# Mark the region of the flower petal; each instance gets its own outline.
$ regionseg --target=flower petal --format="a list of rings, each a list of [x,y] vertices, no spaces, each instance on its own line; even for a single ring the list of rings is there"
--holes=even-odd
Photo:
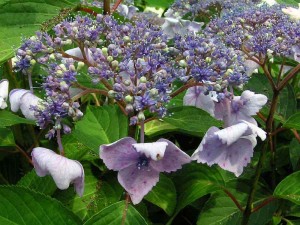
[[[1,97],[6,100],[8,96],[9,83],[7,79],[2,79],[0,82],[0,97]]]
[[[224,145],[220,140],[215,134],[215,133],[220,130],[216,127],[211,127],[206,133],[197,149],[195,151],[192,156],[192,160],[197,160],[197,162],[201,163],[205,163],[209,165],[210,166],[215,163],[218,159],[223,153],[220,147]]]
[[[83,196],[84,186],[84,171],[82,165],[78,161],[72,160],[57,154],[51,150],[44,148],[38,147],[34,148],[31,154],[33,163],[36,170],[37,175],[42,177],[46,175],[51,175],[54,181],[59,189],[64,190],[69,187],[70,183],[74,183],[75,190],[79,196]]]
[[[244,102],[245,102],[243,106],[240,110],[242,113],[249,116],[256,115],[256,113],[267,103],[267,99],[268,100],[266,96],[261,94],[255,94],[255,93],[248,90],[245,90],[241,95],[240,99]],[[234,99],[233,100],[234,102]]]
[[[206,111],[212,115],[213,117],[214,115],[215,104],[214,102],[210,95],[205,95],[202,93],[206,91],[205,88],[201,87],[192,87],[188,89],[183,99],[183,104],[185,105],[189,105],[194,106],[198,108],[200,108]]]
[[[255,147],[256,143],[255,135],[245,136],[247,137],[242,137],[235,142],[230,145],[228,145],[220,140],[217,135],[219,129],[215,127],[211,127],[207,132],[199,146],[192,156],[192,159],[200,163],[205,163],[209,165],[217,164],[225,170],[235,173],[236,176],[238,176],[243,172],[243,168],[249,163],[251,158],[253,155],[253,148]]]
[[[223,146],[225,147],[220,150],[224,152],[221,157],[220,156],[216,162],[223,169],[234,173],[237,177],[241,175],[243,171],[243,168],[249,163],[251,158],[253,155],[253,151],[254,147],[251,141],[247,139],[243,138],[240,138],[240,139],[231,145],[229,146]]]
[[[30,91],[29,90],[21,89],[12,89],[14,90],[10,91],[9,98],[11,109],[11,111],[16,112],[19,110],[21,102],[20,100],[22,96],[26,93],[30,93]]]
[[[218,131],[215,133],[222,142],[223,144],[230,145],[235,142],[240,138],[245,135],[246,132],[248,131],[249,127],[246,123],[240,123],[236,124]]]
[[[140,143],[132,144],[136,151],[143,154],[148,158],[150,158],[153,160],[159,160],[164,157],[165,151],[168,144],[167,142],[155,142],[153,143]]]
[[[100,154],[99,152],[100,157],[104,162],[107,167],[112,170],[118,171],[127,167],[133,164],[136,166],[136,164],[140,155],[133,147],[132,145],[136,143],[134,139],[129,137],[125,137],[125,138],[119,140],[111,144],[105,145],[101,145],[100,148]]]
[[[156,184],[159,180],[159,172],[149,167],[145,167],[140,169],[139,170],[135,164],[134,164],[119,171],[118,176],[118,180],[119,182],[122,186],[129,194],[133,203],[134,204],[138,204],[143,198]]]
[[[38,106],[39,103],[43,101],[43,100],[36,96],[30,92],[26,92],[28,93],[23,94],[20,99],[20,108],[22,113],[25,117],[26,118],[32,120],[36,120],[35,114],[33,109],[30,108],[33,106]]]
[[[168,140],[164,139],[160,139],[155,143],[167,143],[167,146],[165,151],[164,156],[162,159],[155,161],[150,161],[150,166],[154,169],[160,172],[170,172],[175,171],[181,168],[183,164],[189,163],[191,160],[190,156],[188,155],[176,146],[175,144]]]

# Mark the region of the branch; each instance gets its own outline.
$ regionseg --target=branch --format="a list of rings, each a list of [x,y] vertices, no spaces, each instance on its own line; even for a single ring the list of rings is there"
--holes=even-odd
[[[186,84],[181,87],[172,93],[170,95],[171,98],[173,98],[184,91],[191,87],[198,86],[203,86],[203,84],[201,83],[196,82],[192,81],[192,82]]]
[[[233,194],[226,189],[224,187],[223,191],[228,195],[238,208],[242,213],[244,210],[243,208]]]
[[[120,4],[121,4],[122,0],[117,0],[113,7],[112,6],[111,13],[112,13],[117,9]]]
[[[293,68],[291,72],[281,81],[278,87],[278,89],[279,91],[283,89],[286,85],[300,70],[300,64],[297,65],[297,66]]]

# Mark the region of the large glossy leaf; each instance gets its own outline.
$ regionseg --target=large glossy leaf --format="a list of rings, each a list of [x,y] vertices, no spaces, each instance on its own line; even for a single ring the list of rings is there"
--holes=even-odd
[[[81,224],[80,219],[70,211],[64,207],[61,203],[56,200],[39,193],[35,192],[23,187],[9,186],[0,186],[0,222],[6,221],[0,224],[16,224],[20,225],[37,224],[58,225],[56,224],[65,225],[72,225]]]
[[[297,113],[296,113],[290,116],[287,120],[283,125],[284,127],[289,128],[300,130],[300,112],[299,112]]]
[[[128,122],[127,118],[120,110],[117,106],[109,105],[110,106],[94,107],[88,107],[84,116],[83,119],[76,123],[75,128],[73,132],[74,137],[81,143],[89,148],[97,154],[99,153],[99,146],[102,144],[106,144],[111,143],[123,137],[127,136],[128,132]]]
[[[29,37],[35,34],[36,31],[40,29],[42,23],[58,15],[61,8],[66,7],[75,7],[74,3],[80,1],[70,0],[63,0],[59,1],[51,0],[8,0],[1,3],[0,4],[0,63],[4,61],[13,56],[14,49],[20,45],[22,37]]]
[[[22,118],[8,111],[1,110],[0,113],[0,128],[13,125],[22,123],[29,124],[35,124],[35,122],[30,120],[28,120],[24,118]]]
[[[233,201],[223,192],[217,192],[211,196],[211,197],[206,203],[198,218],[197,224],[206,224],[215,225],[220,224],[224,225],[241,224],[242,216],[242,212],[237,207]],[[252,214],[249,221],[249,225],[261,225],[265,224],[271,220],[274,212],[275,212],[278,206],[277,202],[275,201],[262,208],[258,211]],[[237,201],[240,201],[239,197]]]
[[[294,172],[294,173],[288,176],[283,180],[279,183],[274,191],[274,196],[285,199],[289,200],[299,205],[300,203],[300,171],[296,172]]]
[[[28,173],[24,176],[22,178],[17,184],[19,186],[21,186],[29,188],[38,192],[43,193],[47,195],[52,195],[55,191],[57,189],[56,185],[53,180],[51,176],[47,175],[49,176],[41,177],[37,176],[36,172],[34,169]]]
[[[174,107],[168,110],[170,116],[168,116],[164,117],[164,121],[165,121],[173,126],[177,127],[180,131],[185,132],[190,134],[194,134],[199,136],[203,136],[206,131],[212,126],[214,126],[218,127],[222,125],[221,121],[217,120],[211,116],[206,112],[205,111],[195,107],[189,106],[183,106],[179,107]]]
[[[122,224],[127,225],[147,225],[146,221],[145,220],[134,207],[130,204],[129,204],[127,209],[125,201],[120,201],[122,202],[115,203],[107,207],[94,216],[83,224],[86,225],[118,225]]]
[[[176,209],[174,215],[168,223],[170,225],[172,221],[181,209],[182,209],[189,204],[202,197],[207,194],[212,193],[220,189],[225,186],[225,182],[226,178],[222,175],[225,174],[219,171],[216,166],[208,167],[207,165],[195,163],[191,163],[184,166],[182,170],[179,171],[174,180],[177,191],[179,195],[178,197]]]
[[[104,208],[114,203],[119,201],[123,191],[122,187],[118,183],[116,177],[112,177],[108,180],[100,179],[98,178],[101,176],[97,177],[93,174],[91,164],[87,162],[83,164],[85,173],[85,182],[84,193],[82,197],[80,197],[74,192],[73,187],[63,191],[58,189],[53,196],[62,202],[62,203],[70,209],[83,220],[86,220],[96,213],[100,211]]]
[[[176,205],[176,190],[174,185],[171,179],[162,174],[160,174],[160,179],[156,186],[145,196],[145,199],[163,209],[168,215],[172,215]]]
[[[297,103],[295,94],[293,89],[291,85],[288,84],[282,91],[280,95],[279,103],[278,106],[278,110],[277,110],[280,115],[286,119],[288,118],[295,113],[296,113],[297,109]]]

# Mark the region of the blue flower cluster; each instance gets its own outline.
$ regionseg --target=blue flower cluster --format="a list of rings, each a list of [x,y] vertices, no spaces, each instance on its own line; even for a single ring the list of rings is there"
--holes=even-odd
[[[243,50],[245,49],[249,52],[266,55],[268,54],[284,56],[291,55],[291,47],[300,43],[300,23],[291,20],[288,15],[284,14],[282,11],[283,6],[277,5],[269,6],[264,4],[260,6],[255,6],[255,5],[244,7],[243,10],[228,11],[222,15],[222,17],[213,19],[207,26],[205,31],[213,36],[219,35],[225,43],[237,49]]]

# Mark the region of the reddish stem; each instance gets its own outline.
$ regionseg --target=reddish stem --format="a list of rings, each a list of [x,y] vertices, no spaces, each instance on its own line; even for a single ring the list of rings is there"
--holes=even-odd
[[[130,202],[130,197],[128,193],[126,193],[125,206],[124,210],[123,211],[122,220],[121,225],[125,225],[126,221],[127,212],[128,210],[128,206]]]
[[[111,13],[112,13],[117,9],[120,4],[121,4],[122,0],[117,0],[113,7],[112,6]]]
[[[90,14],[96,17],[98,13],[88,8],[80,7],[79,6],[78,11],[82,11]]]
[[[262,203],[255,207],[252,211],[252,213],[257,211],[268,204],[276,199],[277,198],[275,198],[272,196],[270,197],[262,202]]]
[[[223,189],[223,190],[228,196],[228,197],[232,198],[231,199],[242,213],[244,210],[243,208],[233,194],[226,189]]]

